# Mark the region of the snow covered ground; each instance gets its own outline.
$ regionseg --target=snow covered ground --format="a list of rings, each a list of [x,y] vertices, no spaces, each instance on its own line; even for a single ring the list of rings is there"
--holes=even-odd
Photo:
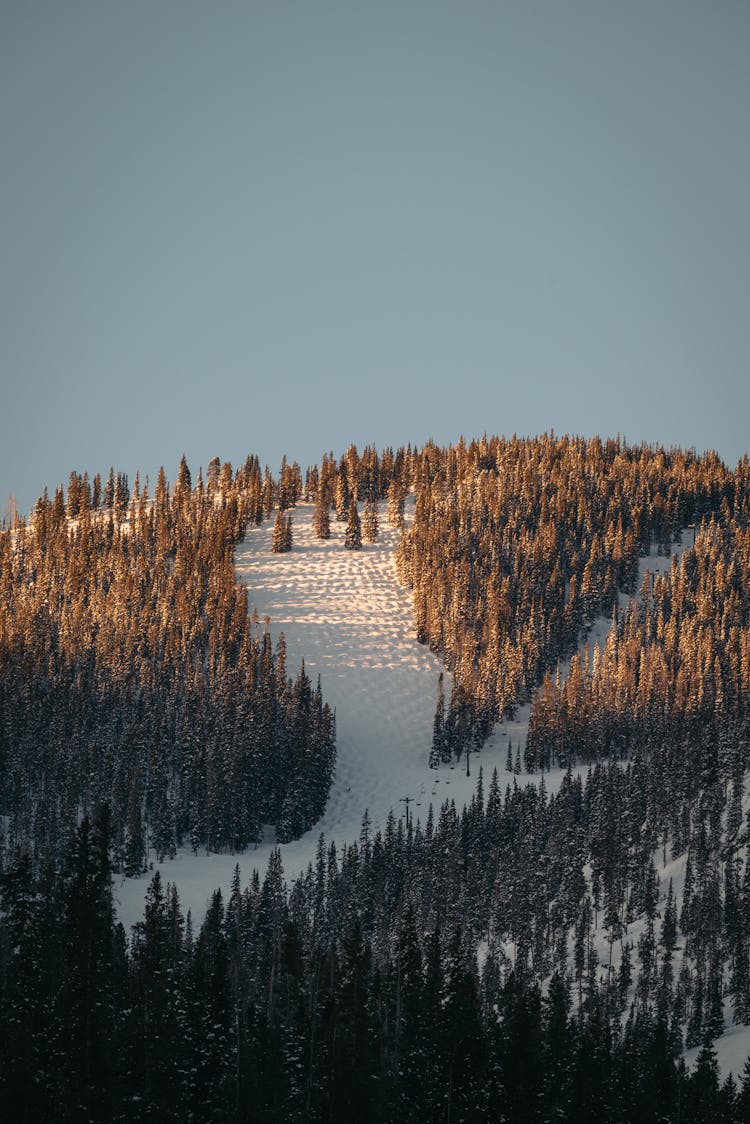
[[[337,758],[336,773],[323,819],[299,840],[280,846],[286,877],[293,880],[314,858],[320,834],[339,845],[357,841],[366,809],[374,829],[384,827],[389,811],[424,821],[431,802],[437,811],[446,799],[454,799],[459,810],[473,795],[480,764],[487,784],[496,767],[502,784],[510,779],[505,771],[509,739],[514,752],[525,747],[531,705],[519,707],[513,720],[500,723],[480,753],[470,757],[471,776],[467,778],[464,764],[430,771],[428,762],[441,661],[415,638],[411,593],[397,583],[393,554],[400,534],[382,518],[378,542],[353,552],[344,548],[344,524],[332,520],[330,541],[317,540],[311,527],[313,505],[300,503],[293,511],[293,551],[282,555],[271,552],[272,521],[250,530],[234,556],[238,575],[248,585],[250,604],[262,621],[267,617],[274,642],[283,631],[287,648],[287,673],[295,676],[303,660],[313,682],[320,674],[324,698],[336,711]],[[256,867],[262,874],[276,840],[269,829],[263,844],[242,854],[194,854],[187,848],[160,866],[163,879],[177,883],[184,911],[191,909],[196,926],[203,918],[210,893],[219,886],[226,892],[239,862],[243,886]],[[140,919],[150,874],[123,881],[116,889],[119,918],[127,928]],[[605,617],[596,621],[588,637],[590,656],[597,641],[603,646],[611,621]],[[641,558],[639,584],[647,568],[666,570],[670,559]],[[543,774],[548,794],[560,787],[563,770]],[[450,675],[444,671],[446,699],[450,694]],[[559,670],[566,675],[569,660]]]
[[[236,552],[237,575],[248,585],[251,608],[256,608],[261,622],[267,617],[274,642],[283,630],[287,644],[287,673],[295,676],[303,659],[313,681],[320,674],[325,699],[337,712],[337,761],[335,777],[323,819],[299,840],[280,846],[287,880],[295,879],[314,859],[320,833],[339,846],[358,840],[365,809],[375,829],[384,827],[390,810],[402,816],[407,806],[414,819],[424,822],[431,802],[436,812],[445,799],[454,799],[459,809],[474,793],[480,764],[487,784],[496,767],[503,787],[511,780],[506,771],[508,743],[524,752],[531,706],[519,707],[513,720],[500,723],[480,754],[471,754],[469,778],[464,764],[432,770],[427,767],[441,661],[415,640],[411,596],[397,581],[393,560],[399,533],[382,520],[379,541],[352,552],[344,548],[344,524],[332,521],[330,541],[318,541],[311,528],[312,505],[302,503],[292,512],[294,548],[290,553],[276,555],[271,552],[272,522],[251,530]],[[182,853],[160,865],[163,879],[177,884],[184,911],[191,910],[196,927],[203,918],[210,894],[219,886],[226,896],[236,863],[244,886],[256,868],[263,874],[275,841],[269,829],[263,844],[240,855]],[[750,1028],[730,1026],[716,1045],[721,1072],[739,1075],[750,1050]],[[120,882],[115,888],[119,918],[127,928],[140,919],[150,874]],[[655,857],[664,901],[670,877],[680,907],[686,856],[662,864],[661,851]],[[640,561],[639,589],[646,571],[665,572],[672,562],[654,552]],[[590,659],[596,642],[603,648],[611,619],[597,619],[586,640]],[[548,794],[558,789],[564,773],[556,769],[543,775]],[[609,951],[603,927],[598,942],[601,961],[605,966]],[[636,944],[644,924],[630,925],[624,939]],[[693,542],[690,531],[686,531],[673,553],[678,554]],[[521,775],[518,782],[539,783],[540,776]],[[619,965],[619,944],[613,948],[613,967]],[[450,693],[450,676],[445,672],[446,698]],[[560,676],[567,674],[569,660],[561,664]],[[685,1057],[693,1062],[699,1050],[691,1050]],[[627,606],[627,595],[620,595],[620,608]]]
[[[424,822],[431,802],[437,811],[444,800],[453,798],[459,808],[474,793],[480,763],[488,782],[494,768],[505,771],[508,729],[499,730],[480,754],[470,757],[471,776],[466,778],[465,765],[429,770],[428,763],[441,662],[414,637],[411,594],[399,585],[392,560],[399,533],[382,519],[378,542],[353,552],[344,548],[344,524],[332,520],[330,541],[317,540],[311,528],[312,505],[302,503],[292,511],[294,549],[285,555],[271,553],[272,521],[250,531],[235,553],[238,576],[248,584],[251,609],[255,607],[261,622],[267,617],[274,642],[283,631],[287,644],[287,674],[295,676],[302,662],[313,681],[320,675],[325,700],[336,710],[337,763],[335,777],[323,819],[299,840],[280,846],[287,879],[295,878],[314,858],[320,833],[340,846],[359,839],[363,815],[367,809],[374,829],[384,826],[390,810],[403,816],[408,803],[409,815]],[[271,830],[262,845],[241,855],[195,855],[187,849],[161,865],[162,877],[177,884],[184,910],[191,909],[196,925],[202,919],[210,893],[219,886],[226,891],[239,861],[243,886],[256,867],[263,873],[275,841]],[[127,927],[140,919],[150,874],[117,885],[118,915]],[[509,728],[514,747],[524,735],[528,717],[527,708]],[[450,676],[445,672],[446,697],[450,695]]]

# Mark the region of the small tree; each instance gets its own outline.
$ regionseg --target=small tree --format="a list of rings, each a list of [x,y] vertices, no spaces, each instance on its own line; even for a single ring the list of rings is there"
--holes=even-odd
[[[292,527],[291,516],[286,515],[285,511],[281,509],[276,514],[272,536],[272,551],[275,553],[282,553],[289,552],[292,548]]]
[[[345,469],[341,466],[337,476],[334,496],[336,515],[337,520],[343,522],[346,517],[350,498],[350,494]]]
[[[373,543],[378,540],[379,524],[377,502],[373,500],[368,500],[365,506],[362,523],[362,538],[364,542]]]
[[[330,538],[330,499],[327,490],[320,486],[318,489],[313,517],[313,526],[316,536],[321,539],[325,540]]]
[[[357,550],[361,549],[362,543],[362,535],[360,519],[358,513],[356,500],[352,498],[349,506],[348,517],[345,534],[345,548],[352,550]]]
[[[394,477],[391,481],[388,489],[387,508],[387,518],[389,523],[393,526],[403,530],[405,521],[404,515],[405,509],[405,492],[398,480]]]

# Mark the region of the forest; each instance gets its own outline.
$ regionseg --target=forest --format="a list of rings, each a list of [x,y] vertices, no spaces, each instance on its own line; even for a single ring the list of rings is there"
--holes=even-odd
[[[125,474],[111,472],[106,484],[72,474],[68,490],[39,500],[29,521],[0,534],[0,812],[7,820],[7,845],[31,848],[39,861],[49,860],[69,842],[82,814],[109,804],[118,866],[131,874],[143,871],[148,847],[159,857],[174,854],[178,846],[241,849],[259,838],[262,823],[277,825],[279,841],[299,835],[322,815],[335,760],[335,719],[302,669],[288,678],[283,640],[274,652],[266,627],[249,615],[246,591],[235,580],[233,551],[250,521],[260,522],[271,491],[252,458],[237,472],[214,461],[194,488],[184,457],[172,493],[162,470],[151,499],[136,477],[131,495]]]
[[[449,446],[327,454],[304,474],[285,459],[276,478],[251,456],[240,470],[214,460],[194,484],[184,457],[172,490],[161,472],[153,493],[112,470],[106,482],[78,475],[0,535],[0,813],[3,822],[0,937],[0,1110],[18,1120],[366,1121],[749,1121],[750,1071],[721,1079],[714,1046],[728,1025],[750,1024],[750,870],[745,788],[750,752],[750,463],[729,470],[714,454],[548,434],[534,439],[486,437]],[[321,818],[335,765],[335,717],[303,669],[288,677],[283,638],[273,651],[267,627],[251,617],[233,569],[233,550],[250,525],[274,518],[273,551],[294,550],[293,508],[302,499],[314,504],[315,533],[326,539],[333,519],[345,524],[348,550],[377,538],[380,513],[400,530],[395,571],[413,595],[415,636],[441,657],[452,687],[438,686],[430,756],[435,769],[478,753],[497,722],[530,702],[528,740],[504,774],[480,777],[471,805],[431,807],[423,822],[394,815],[376,831],[365,814],[356,844],[320,839],[315,864],[289,885],[276,852],[264,877],[215,895],[197,932],[180,906],[179,887],[152,876],[143,919],[128,935],[117,921],[111,896],[114,872],[141,873],[149,850],[161,857],[186,846],[240,852],[269,822],[282,840],[297,837]],[[660,573],[638,584],[639,560],[656,547]],[[604,616],[610,623],[604,643],[586,644],[591,627]],[[658,871],[681,870],[679,885],[662,887]],[[565,774],[551,794],[543,779],[552,769]],[[684,1064],[684,1049],[699,1051],[692,1070]]]

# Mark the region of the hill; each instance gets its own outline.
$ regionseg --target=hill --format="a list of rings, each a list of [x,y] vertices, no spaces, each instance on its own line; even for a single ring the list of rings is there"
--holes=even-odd
[[[173,496],[162,493],[166,590],[177,562],[185,583],[184,532],[199,517],[228,526],[234,606],[238,577],[249,587],[246,644],[266,673],[249,708],[237,693],[212,728],[224,762],[243,746],[253,747],[275,818],[258,823],[243,855],[230,836],[189,833],[175,813],[172,849],[164,847],[153,799],[142,803],[145,847],[175,860],[116,885],[121,918],[136,920],[145,889],[145,912],[129,939],[112,918],[111,870],[127,871],[121,828],[104,800],[42,864],[21,844],[43,838],[11,809],[4,878],[6,1010],[14,1020],[25,1009],[27,1047],[46,1043],[74,1061],[68,1075],[46,1066],[46,1081],[85,1089],[89,1104],[132,1102],[180,1116],[218,1104],[234,1120],[253,1102],[262,1119],[639,1120],[745,1120],[750,1082],[740,1071],[750,1013],[750,896],[746,781],[750,752],[750,468],[746,458],[733,473],[711,455],[549,435],[531,440],[487,438],[446,448],[348,451],[302,473],[285,461],[276,481],[251,460],[238,474],[215,466],[207,489],[181,476]],[[39,527],[14,529],[4,543],[5,579],[19,604],[30,558],[69,584],[81,541],[110,543],[124,559],[159,514],[77,510],[52,515],[54,568],[47,563]],[[114,1023],[123,1078],[79,1068],[95,1047],[81,999],[97,983]],[[322,784],[307,716],[336,713],[338,753],[332,785]],[[236,773],[223,769],[209,789],[217,823],[237,804]],[[31,1055],[11,1052],[6,1090],[22,1086]],[[236,647],[228,629],[209,646],[222,669]],[[184,782],[178,754],[167,771],[167,809]],[[58,925],[71,942],[53,955],[39,934]],[[93,957],[84,965],[73,951],[86,916]],[[59,976],[66,983],[50,1009],[47,988]],[[161,612],[168,637],[177,596]],[[28,1004],[23,981],[34,968],[37,982]],[[79,1029],[68,1047],[58,1045],[63,1027]],[[92,754],[100,794],[110,784]],[[25,760],[11,737],[5,761]],[[295,684],[286,679],[287,662],[302,666]],[[23,673],[42,683],[33,659]]]

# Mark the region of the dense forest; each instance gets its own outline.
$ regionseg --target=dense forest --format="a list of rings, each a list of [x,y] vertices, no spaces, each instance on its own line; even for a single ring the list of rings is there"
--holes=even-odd
[[[105,486],[80,475],[0,537],[0,789],[4,830],[0,935],[0,1105],[15,1119],[297,1121],[750,1121],[750,1071],[721,1082],[713,1045],[729,1023],[750,1024],[750,870],[745,780],[750,761],[750,467],[745,457],[733,472],[712,454],[547,435],[533,439],[486,438],[453,446],[327,454],[304,474],[284,460],[277,478],[251,457],[238,472],[215,460],[194,486],[184,459],[172,494],[162,474],[153,495],[112,472]],[[358,551],[377,538],[381,508],[401,534],[395,560],[398,576],[413,592],[415,636],[442,657],[452,687],[439,683],[430,761],[438,769],[478,751],[498,721],[531,702],[528,738],[502,776],[481,777],[471,806],[431,808],[424,822],[392,816],[381,833],[365,817],[357,844],[320,841],[315,863],[288,887],[276,852],[264,879],[214,895],[198,932],[180,909],[179,888],[152,878],[143,919],[129,935],[115,922],[112,871],[142,871],[147,847],[164,856],[183,844],[238,851],[273,822],[282,841],[300,835],[322,814],[334,765],[333,716],[303,670],[287,679],[283,638],[275,649],[235,580],[232,552],[248,526],[274,517],[273,551],[295,550],[292,510],[301,499],[314,505],[314,533],[328,539],[334,519],[345,525],[344,547]],[[660,570],[639,581],[639,560],[656,548]],[[606,617],[605,641],[587,644],[589,629]],[[692,1072],[681,1058],[685,1048],[701,1050]]]
[[[262,823],[276,824],[280,840],[296,837],[322,815],[334,766],[334,717],[303,669],[288,679],[282,638],[274,652],[268,632],[249,616],[246,590],[235,580],[233,551],[250,521],[261,522],[280,490],[251,457],[237,473],[215,461],[194,487],[184,457],[172,494],[162,470],[151,499],[136,477],[131,495],[125,474],[111,472],[106,484],[72,473],[67,491],[39,499],[30,519],[0,533],[0,814],[5,818],[8,847],[30,847],[39,863],[50,859],[71,837],[82,815],[106,801],[110,807],[118,867],[132,874],[144,870],[148,848],[161,858],[181,845],[238,850],[259,839]]]
[[[530,700],[545,673],[554,671],[560,658],[574,652],[582,635],[600,614],[611,617],[617,609],[619,591],[635,595],[639,559],[654,544],[668,556],[674,539],[691,525],[705,531],[673,580],[680,587],[668,632],[682,662],[658,675],[647,656],[656,658],[656,647],[647,636],[657,619],[651,610],[644,634],[616,648],[622,660],[629,651],[631,687],[635,692],[641,655],[655,695],[669,678],[682,695],[675,707],[684,712],[686,696],[697,693],[707,657],[703,642],[712,634],[712,653],[725,662],[726,703],[734,707],[747,684],[747,618],[740,601],[743,576],[747,576],[746,531],[750,500],[750,468],[745,460],[733,474],[715,456],[607,441],[544,437],[531,440],[484,440],[443,450],[427,447],[417,458],[413,474],[416,499],[413,523],[402,540],[397,559],[400,576],[413,590],[417,636],[442,656],[453,674],[454,689],[439,755],[450,758],[469,736],[482,741],[496,720],[522,700]],[[673,599],[672,580],[664,575],[657,590],[663,617]],[[710,686],[699,704],[712,712],[714,698]],[[705,572],[721,557],[723,570],[716,579]],[[610,678],[610,667],[598,662],[598,681]],[[623,620],[613,638],[637,627]]]
[[[373,836],[365,818],[359,842],[341,851],[320,839],[317,861],[288,891],[277,851],[264,878],[241,888],[238,873],[226,903],[216,890],[198,933],[181,911],[178,890],[153,876],[143,918],[128,939],[113,917],[109,810],[79,825],[63,868],[34,875],[27,855],[18,855],[3,876],[0,1108],[12,1120],[342,1122],[575,1122],[742,1122],[750,1119],[750,1065],[738,1080],[720,1080],[712,1042],[721,1025],[722,965],[730,964],[732,1001],[746,1018],[749,880],[731,857],[718,870],[701,831],[691,854],[694,889],[679,918],[671,892],[659,911],[651,853],[632,830],[610,839],[611,812],[616,801],[626,823],[636,823],[643,779],[635,770],[597,766],[585,783],[570,778],[554,799],[533,786],[499,789],[497,778],[460,814],[448,803],[423,826],[392,820]],[[646,921],[635,951],[628,945],[616,971],[597,954],[597,925],[618,941],[619,884],[611,882],[613,860],[627,871],[624,917],[641,914]],[[680,1058],[683,1020],[703,1045],[692,1073]],[[691,944],[701,970],[678,968],[680,938]],[[598,860],[594,878],[587,878],[586,858]]]

